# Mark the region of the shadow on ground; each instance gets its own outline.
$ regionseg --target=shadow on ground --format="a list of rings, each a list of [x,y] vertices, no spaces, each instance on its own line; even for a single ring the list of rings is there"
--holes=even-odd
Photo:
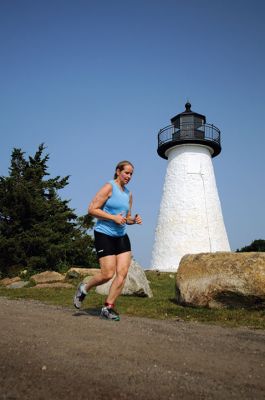
[[[86,316],[88,315],[96,317],[99,317],[100,315],[101,309],[95,308],[88,308],[86,309],[79,310],[75,312],[74,312],[73,316],[76,317]]]

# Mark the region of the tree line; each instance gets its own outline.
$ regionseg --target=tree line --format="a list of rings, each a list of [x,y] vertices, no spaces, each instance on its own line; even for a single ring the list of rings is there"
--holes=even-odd
[[[90,267],[98,266],[97,260],[94,248],[94,241],[89,231],[93,228],[93,219],[88,215],[78,217],[73,209],[69,208],[69,200],[63,200],[59,195],[59,191],[69,184],[69,176],[63,177],[58,176],[51,178],[48,172],[49,154],[44,154],[45,148],[42,143],[38,148],[34,156],[29,156],[27,160],[22,150],[17,148],[13,149],[9,171],[9,176],[0,176],[0,276],[11,276],[24,269],[29,272],[38,272],[48,269],[61,271],[72,265]]]
[[[237,249],[237,252],[265,252],[265,240],[261,239],[256,239],[258,240],[254,240],[250,245],[245,246],[240,249]]]

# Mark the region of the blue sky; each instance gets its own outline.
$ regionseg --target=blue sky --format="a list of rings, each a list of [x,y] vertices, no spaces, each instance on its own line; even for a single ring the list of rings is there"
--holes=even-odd
[[[244,1],[234,0],[191,0],[187,2],[176,0],[98,0],[0,0],[0,175],[7,175],[12,149],[16,147],[22,148],[28,156],[34,153],[40,143],[44,142],[50,155],[50,175],[71,175],[69,186],[60,193],[64,199],[71,199],[70,205],[80,215],[86,213],[88,203],[99,188],[112,177],[116,162],[128,158],[135,166],[135,174],[129,186],[134,196],[134,211],[142,214],[144,225],[128,227],[135,258],[147,269],[150,265],[152,248],[167,162],[157,155],[157,131],[170,123],[170,118],[185,109],[184,105],[188,98],[194,111],[206,115],[207,122],[215,124],[222,132],[222,152],[213,162],[225,222],[231,247],[234,250],[248,244],[254,239],[265,238],[265,214],[264,161],[265,133],[264,121],[265,87],[264,73],[265,69],[265,3],[261,0]]]

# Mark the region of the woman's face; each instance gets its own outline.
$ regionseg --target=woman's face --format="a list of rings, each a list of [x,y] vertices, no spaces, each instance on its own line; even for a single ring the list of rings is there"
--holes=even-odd
[[[119,180],[122,185],[124,185],[128,184],[131,179],[131,178],[133,174],[133,167],[130,165],[125,165],[123,169],[122,170],[118,169],[117,170],[117,175]]]

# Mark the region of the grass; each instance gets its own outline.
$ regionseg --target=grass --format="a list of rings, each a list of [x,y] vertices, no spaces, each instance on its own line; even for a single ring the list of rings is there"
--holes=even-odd
[[[231,309],[213,309],[185,307],[176,304],[175,299],[175,278],[174,274],[164,273],[157,273],[148,271],[146,274],[153,292],[153,298],[143,298],[131,296],[120,296],[117,301],[117,308],[121,314],[142,317],[161,319],[190,321],[234,327],[245,326],[257,329],[265,329],[265,314],[264,310],[250,310],[241,308]],[[4,296],[12,299],[34,299],[48,304],[59,305],[67,307],[72,307],[72,300],[75,289],[60,289],[56,288],[38,289],[31,288],[13,289],[7,289],[0,286],[0,296]],[[92,290],[84,305],[84,309],[99,309],[101,308],[105,298]],[[73,281],[76,286],[78,281]]]

